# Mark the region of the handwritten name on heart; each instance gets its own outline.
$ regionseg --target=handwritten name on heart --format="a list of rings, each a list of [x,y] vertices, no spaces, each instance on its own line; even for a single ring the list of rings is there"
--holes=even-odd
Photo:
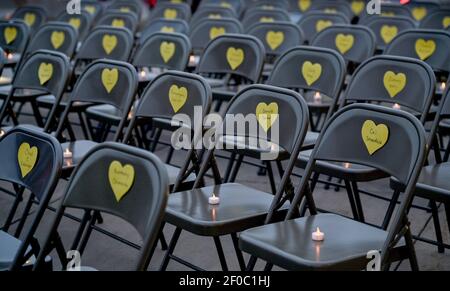
[[[112,161],[109,167],[108,174],[109,181],[117,202],[120,202],[123,198],[130,190],[133,185],[135,178],[135,170],[133,166],[127,163],[124,167],[119,161]]]
[[[22,177],[23,178],[25,177],[32,171],[36,164],[38,156],[38,148],[36,147],[32,147],[27,143],[22,143],[19,148],[18,151],[17,158],[18,156],[18,162]]]
[[[12,43],[17,37],[17,31],[16,27],[6,27],[3,32],[5,41],[8,45]]]
[[[298,6],[300,10],[300,11],[304,12],[310,8],[311,4],[311,0],[299,0],[298,2]]]
[[[328,20],[318,20],[316,23],[316,32],[319,32],[328,27],[332,25],[333,24],[332,21]]]
[[[273,51],[275,50],[283,44],[285,37],[284,33],[281,31],[277,32],[273,31],[268,31],[266,35],[266,41],[269,46]]]
[[[245,58],[245,55],[243,50],[238,48],[239,49],[237,49],[233,47],[229,47],[227,51],[226,56],[228,63],[232,70],[236,70],[243,62]]]
[[[371,120],[366,120],[363,124],[361,131],[362,138],[365,145],[368,151],[369,155],[373,155],[377,151],[384,147],[388,140],[389,136],[389,129],[385,124],[381,124],[377,125]]]
[[[335,44],[338,49],[341,53],[341,54],[345,54],[347,52],[353,47],[354,41],[354,36],[350,34],[346,35],[340,33],[339,35],[338,33],[335,39]]]
[[[116,48],[118,41],[116,36],[114,35],[108,35],[106,34],[103,36],[102,43],[103,48],[108,55]]]
[[[44,85],[46,83],[52,78],[53,74],[53,65],[50,63],[41,63],[38,69],[38,76],[40,83],[40,85]]]
[[[171,60],[175,53],[176,49],[175,43],[163,41],[160,46],[160,54],[164,62],[167,63]]]
[[[262,102],[257,105],[256,110],[256,115],[258,122],[263,129],[267,132],[270,129],[277,119],[279,115],[279,108],[277,103],[273,102],[268,105],[266,103]]]
[[[188,98],[188,92],[187,88],[183,87],[179,87],[176,85],[172,85],[169,90],[169,100],[172,107],[175,113],[177,113],[185,104]]]
[[[102,81],[102,83],[108,93],[111,93],[118,81],[119,76],[119,72],[117,68],[110,69],[104,68],[106,69],[103,69],[101,77]]]
[[[310,86],[317,81],[320,77],[322,72],[322,68],[321,64],[318,63],[314,64],[309,61],[305,61],[302,66],[302,75],[306,82],[308,86]]]
[[[384,75],[383,82],[385,88],[389,94],[391,98],[393,98],[399,94],[405,87],[406,86],[407,78],[405,74],[404,73],[400,73],[396,74],[395,73],[391,71],[387,71]]]
[[[54,49],[59,49],[63,44],[65,40],[65,36],[64,32],[60,31],[53,31],[51,35],[51,42]]]
[[[210,40],[215,39],[217,37],[226,33],[226,31],[224,27],[211,27],[209,34]]]
[[[164,14],[164,18],[169,19],[173,19],[177,18],[177,10],[168,8],[169,9],[165,9]]]
[[[394,37],[398,34],[398,28],[395,26],[383,25],[380,30],[380,34],[385,44],[387,44],[391,42]]]
[[[436,44],[434,40],[430,40],[426,41],[423,39],[417,39],[415,45],[415,50],[417,54],[421,60],[425,60],[432,56],[436,49]]]

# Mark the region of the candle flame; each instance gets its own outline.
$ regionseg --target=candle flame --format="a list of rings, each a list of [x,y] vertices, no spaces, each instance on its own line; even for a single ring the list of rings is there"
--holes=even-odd
[[[319,227],[317,227],[316,232],[319,233],[321,232]]]
[[[445,90],[446,86],[446,84],[447,83],[443,82],[442,81],[441,86],[442,91]]]
[[[349,163],[344,163],[344,167],[347,169],[350,168],[351,164]]]
[[[320,92],[316,92],[314,95],[314,99],[316,100],[320,100],[321,98],[321,93]]]
[[[394,109],[401,109],[401,106],[397,103],[396,103],[391,107]]]
[[[4,130],[0,130],[0,137],[1,137],[5,134]]]
[[[212,193],[212,196],[215,198],[216,197],[214,193]]]
[[[8,53],[7,56],[7,57],[9,60],[13,59],[13,54],[12,53]]]

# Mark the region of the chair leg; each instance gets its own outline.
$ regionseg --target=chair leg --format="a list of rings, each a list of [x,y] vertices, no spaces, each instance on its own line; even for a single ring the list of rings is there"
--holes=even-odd
[[[165,238],[163,230],[165,225],[164,221],[161,226],[161,229],[159,235],[159,240],[161,244],[161,250],[167,250],[168,246]]]
[[[167,267],[177,243],[178,240],[182,231],[182,229],[178,227],[177,227],[173,235],[168,248],[165,255],[160,267],[159,271],[164,271],[168,268]]]
[[[408,226],[408,229],[405,234],[404,238],[405,238],[406,245],[408,249],[409,254],[409,258],[410,264],[412,271],[419,271],[419,268],[416,254],[413,241],[412,238],[412,236],[410,228]]]
[[[266,163],[267,167],[267,171],[271,188],[272,193],[275,195],[277,190],[276,191],[276,187],[274,177],[272,166],[270,161],[269,161],[267,162]]]
[[[9,228],[10,227],[16,213],[18,207],[23,198],[23,193],[25,189],[24,187],[15,187],[16,197],[12,207],[11,208],[7,218],[2,229],[3,231],[7,232]]]
[[[156,149],[160,138],[162,133],[162,129],[161,128],[157,128],[159,129],[156,129],[155,135],[151,144],[150,151],[150,152],[154,152]]]
[[[266,272],[271,271],[273,267],[273,264],[269,263],[266,263],[264,270]]]
[[[349,200],[352,212],[354,219],[360,221],[359,216],[354,198],[352,188],[349,181],[348,180],[344,180]]]
[[[360,195],[357,184],[355,181],[352,181],[351,183],[356,204],[360,219],[361,222],[365,222],[364,212],[363,209],[361,201]]]
[[[395,190],[394,192],[384,219],[382,224],[382,228],[385,230],[386,230],[392,217],[394,211],[400,194],[400,192],[399,190]]]
[[[81,112],[79,112],[77,113],[80,124],[81,130],[82,128],[83,135],[85,139],[90,140],[90,138],[87,127],[85,120]]]
[[[313,175],[311,182],[311,186],[310,187],[312,192],[314,192],[314,190],[316,186],[320,176],[320,173],[319,172],[315,172]]]
[[[230,177],[228,182],[232,183],[235,182],[236,178],[241,166],[242,162],[244,158],[244,155],[239,155],[231,173]]]
[[[247,265],[246,270],[247,271],[253,271],[257,261],[257,257],[255,256],[251,256],[251,257]]]
[[[218,254],[221,266],[223,271],[228,271],[228,268],[222,246],[220,239],[220,237],[216,236],[213,237]]]
[[[39,108],[36,102],[37,101],[30,101],[34,117],[36,121],[36,123],[40,128],[44,127],[43,119],[41,114],[39,110]]]
[[[328,190],[330,190],[330,184],[326,183],[325,182],[325,186],[323,186],[323,189]],[[333,178],[334,177],[328,176],[327,177],[327,182],[331,182],[331,181]]]
[[[22,231],[29,214],[34,201],[34,196],[35,195],[31,194],[22,213],[22,216],[18,225],[15,232],[14,236],[18,238],[20,235]]]
[[[435,201],[434,200],[430,200],[430,204],[435,230],[436,235],[436,239],[439,245],[438,246],[438,252],[440,253],[444,253],[445,251],[443,244],[442,246],[443,241],[440,223],[438,211],[438,208]]]
[[[238,238],[236,233],[232,233],[231,235],[234,247],[241,271],[244,271],[246,268],[245,263],[242,252],[239,248],[238,242]]]
[[[238,155],[234,152],[232,152],[225,172],[224,179],[225,182],[228,182],[230,178],[231,172],[233,168],[234,163],[236,159],[236,155]]]

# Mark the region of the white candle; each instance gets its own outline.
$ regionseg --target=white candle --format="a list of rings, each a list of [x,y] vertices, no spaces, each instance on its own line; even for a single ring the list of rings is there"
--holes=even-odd
[[[316,231],[312,233],[312,240],[315,241],[323,241],[324,239],[324,233],[320,231],[319,227],[317,227]]]
[[[351,166],[351,164],[349,163],[344,163],[344,167],[347,169],[349,169]]]
[[[12,60],[13,58],[13,54],[12,53],[8,53],[7,55],[7,59]]]
[[[140,72],[140,76],[141,78],[145,78],[147,74],[145,70],[143,68]]]
[[[210,205],[218,205],[220,202],[220,198],[213,193],[211,197],[208,198],[208,201]]]
[[[64,152],[64,158],[72,158],[72,152],[67,148]]]
[[[396,103],[391,107],[394,109],[400,110],[401,108],[402,107],[398,104]]]
[[[1,129],[0,132],[0,137],[2,137],[5,133],[5,131]]]
[[[446,83],[444,82],[442,82],[440,87],[441,91],[445,91],[446,87]]]
[[[321,94],[319,93],[321,92],[316,92],[314,95],[314,101],[317,102],[321,102],[322,98]]]

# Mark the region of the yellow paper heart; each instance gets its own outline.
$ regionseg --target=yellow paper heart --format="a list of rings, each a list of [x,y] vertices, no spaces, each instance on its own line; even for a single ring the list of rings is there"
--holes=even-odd
[[[175,53],[176,49],[175,43],[163,41],[160,46],[160,54],[162,58],[165,63],[168,63]]]
[[[172,27],[164,26],[161,28],[161,32],[172,33],[176,30]]]
[[[232,70],[234,70],[238,68],[243,62],[245,58],[245,55],[243,50],[241,49],[237,49],[233,47],[229,47],[231,48],[228,48],[226,55],[227,60]]]
[[[434,53],[436,48],[436,44],[434,40],[430,40],[426,41],[423,39],[417,39],[415,45],[415,50],[417,54],[421,60],[425,60],[430,57]]]
[[[443,24],[443,28],[445,29],[450,26],[450,16],[445,16],[447,17],[444,17],[442,22]]]
[[[362,1],[356,0],[358,1],[352,1],[351,5],[351,9],[354,14],[356,15],[360,15],[363,10],[365,6],[365,3]]]
[[[110,24],[114,27],[125,27],[125,23],[123,19],[113,19],[112,23]]]
[[[268,31],[266,35],[266,41],[269,46],[272,50],[276,50],[284,41],[285,37],[284,33],[281,31],[277,32],[273,31]]]
[[[17,31],[16,27],[6,27],[4,30],[4,37],[6,44],[10,44],[16,39],[17,35]]]
[[[135,177],[135,171],[133,166],[127,163],[124,167],[119,161],[112,161],[109,167],[108,175],[109,181],[117,202],[120,202],[124,196],[128,193],[133,185]]]
[[[274,18],[270,17],[261,17],[260,20],[260,22],[265,23],[269,22],[273,22],[275,21]]]
[[[64,32],[60,31],[53,31],[51,35],[51,42],[54,49],[58,49],[59,48],[63,45],[65,39],[65,35]]]
[[[384,75],[383,81],[385,89],[387,90],[391,98],[393,98],[397,95],[405,88],[407,80],[406,75],[402,73],[395,74],[395,73],[391,71],[387,71]]]
[[[389,134],[389,130],[387,126],[383,124],[376,125],[372,120],[366,120],[363,125],[361,131],[362,138],[370,155],[373,155],[375,152],[384,147],[388,140]]]
[[[117,45],[117,37],[114,35],[109,35],[105,34],[103,37],[102,41],[102,45],[105,51],[108,55],[114,50]]]
[[[416,7],[412,9],[412,14],[415,19],[415,20],[420,21],[427,15],[427,11],[426,7]]]
[[[74,28],[78,30],[81,24],[81,22],[80,18],[73,17],[69,19],[68,23],[74,27]]]
[[[332,25],[333,24],[332,21],[328,20],[318,20],[316,23],[316,32],[319,32],[328,27]]]
[[[320,78],[322,71],[322,67],[320,63],[313,64],[309,61],[305,61],[302,66],[302,74],[308,86],[310,86]]]
[[[35,23],[36,17],[37,16],[33,13],[26,13],[24,17],[24,20],[26,24],[30,27],[31,26]]]
[[[129,7],[123,6],[125,7],[122,7],[119,9],[121,13],[122,12],[127,13],[131,11]]]
[[[398,28],[395,26],[393,26],[383,25],[380,30],[380,34],[383,40],[386,44],[390,43],[395,36],[396,36],[398,32]]]
[[[93,13],[94,15],[96,11],[96,7],[92,5],[86,5],[84,8],[84,10],[88,12],[88,13],[92,15]]]
[[[325,8],[324,11],[326,13],[328,13],[332,14],[337,13],[337,10],[333,8]]]
[[[341,53],[342,54],[344,54],[352,48],[354,43],[354,36],[350,34],[346,35],[340,33],[336,36],[335,41],[336,46]]]
[[[169,2],[178,4],[180,3],[183,3],[183,0],[172,0]]]
[[[310,8],[311,4],[311,0],[299,0],[298,2],[298,6],[300,10],[300,11],[304,12]]]
[[[113,90],[116,85],[118,81],[119,75],[118,69],[114,68],[115,69],[110,69],[104,68],[101,76],[102,82],[107,92],[109,93]]]
[[[186,88],[184,87],[179,87],[176,85],[172,85],[169,90],[169,100],[172,107],[175,113],[176,113],[183,107],[187,100],[188,96],[188,92]]]
[[[208,18],[213,19],[220,19],[221,17],[221,15],[219,14],[209,14]]]
[[[22,177],[23,178],[25,177],[32,171],[36,164],[38,156],[38,148],[36,147],[32,147],[27,143],[23,143],[19,146],[17,157],[18,155],[18,162]]]
[[[257,105],[256,110],[256,115],[258,122],[263,129],[267,132],[270,129],[277,119],[279,115],[279,111],[278,104],[274,102],[273,102],[268,105],[266,103],[262,102]]]
[[[395,13],[391,11],[387,11],[389,12],[383,12],[382,11],[381,16],[391,17],[394,17],[395,15]]]
[[[38,69],[38,76],[40,83],[40,85],[44,85],[46,83],[52,78],[53,72],[53,65],[50,63],[41,63]]]
[[[177,17],[177,10],[168,8],[166,10],[165,8],[164,14],[164,18],[169,19],[176,19]]]
[[[217,37],[226,33],[226,31],[224,27],[211,27],[209,34],[210,40],[215,39]]]
[[[220,5],[222,7],[228,8],[232,8],[232,5],[230,3],[226,2],[221,2]]]

